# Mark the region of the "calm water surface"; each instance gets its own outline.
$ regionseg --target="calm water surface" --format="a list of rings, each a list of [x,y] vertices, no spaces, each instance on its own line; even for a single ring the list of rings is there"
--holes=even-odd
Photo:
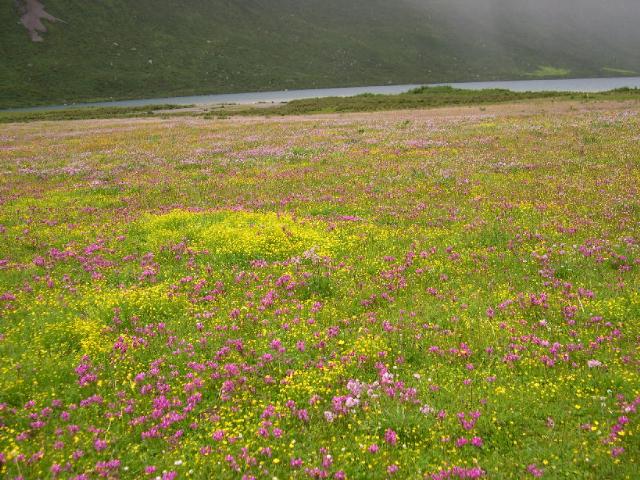
[[[333,88],[244,93],[152,98],[145,99],[74,104],[27,108],[15,110],[46,110],[93,106],[126,107],[164,104],[183,105],[243,104],[279,102],[311,98],[337,96],[351,96],[365,93],[384,94],[396,94],[405,92],[422,85],[400,85]],[[432,84],[436,85],[448,85],[459,88],[479,90],[479,89],[500,88],[515,91],[560,91],[583,92],[601,92],[623,87],[633,87],[640,88],[640,77],[617,77],[613,78],[593,78],[571,79],[503,81],[454,83]]]

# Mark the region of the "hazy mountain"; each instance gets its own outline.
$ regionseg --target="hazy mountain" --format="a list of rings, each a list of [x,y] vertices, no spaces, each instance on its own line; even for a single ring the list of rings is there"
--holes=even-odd
[[[613,76],[640,72],[640,5],[634,0],[240,0],[9,0],[0,2],[0,106],[6,106],[97,99],[336,86],[558,76]]]

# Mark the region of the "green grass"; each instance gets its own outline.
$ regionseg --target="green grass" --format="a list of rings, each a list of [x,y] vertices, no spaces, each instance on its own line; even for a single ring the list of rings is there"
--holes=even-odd
[[[566,69],[562,68],[558,68],[551,66],[545,65],[547,66],[541,66],[536,70],[530,73],[529,76],[537,78],[562,77],[565,77],[569,75],[570,71]]]
[[[559,100],[589,101],[608,100],[619,101],[640,100],[640,89],[632,88],[624,88],[598,93],[550,92],[516,92],[502,89],[468,90],[444,86],[440,87],[421,87],[406,93],[394,95],[364,94],[350,97],[332,97],[297,100],[272,106],[225,105],[211,108],[202,107],[202,111],[183,110],[194,106],[166,105],[153,105],[137,107],[93,107],[58,110],[0,112],[0,123],[17,123],[39,121],[150,117],[199,116],[206,118],[228,118],[232,116],[278,116],[333,113],[366,112],[394,110],[431,108],[454,106],[486,105],[536,100]],[[298,156],[305,157],[305,151],[300,151]]]
[[[629,76],[638,75],[638,71],[629,70],[617,68],[603,67],[603,71],[607,73],[614,74],[614,75]]]
[[[451,12],[457,1],[430,0],[427,7],[414,0],[269,0],[182,0],[143,0],[129,1],[43,0],[47,11],[65,22],[45,23],[48,29],[41,43],[32,43],[19,21],[13,0],[0,2],[0,108],[121,99],[338,86],[435,83],[456,81],[525,78],[542,65],[553,65],[542,70],[544,76],[570,75],[576,77],[612,75],[602,66],[627,71],[640,71],[640,35],[634,32],[625,37],[606,34],[620,23],[605,5],[584,7],[584,12],[597,16],[599,32],[586,32],[579,18],[569,11],[555,18],[563,27],[531,21],[529,12],[517,2],[504,2],[489,15],[471,14],[466,8]],[[623,21],[640,23],[640,8],[629,13]]]
[[[0,123],[18,123],[36,121],[49,121],[72,120],[117,118],[128,118],[158,115],[157,111],[175,110],[189,107],[190,106],[168,105],[152,105],[133,107],[83,107],[55,110],[33,111],[8,111],[4,112],[0,111]]]
[[[640,100],[640,89],[625,88],[599,93],[545,92],[515,92],[503,89],[467,90],[444,86],[442,87],[422,87],[406,93],[395,95],[382,95],[366,94],[349,97],[332,97],[295,100],[284,104],[271,107],[250,107],[217,109],[205,115],[210,118],[237,115],[295,115],[325,113],[363,112],[473,105],[484,105],[541,99],[574,100],[586,101],[599,100]]]

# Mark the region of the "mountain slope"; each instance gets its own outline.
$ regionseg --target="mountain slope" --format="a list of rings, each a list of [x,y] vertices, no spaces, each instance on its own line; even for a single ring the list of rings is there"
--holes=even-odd
[[[583,30],[570,10],[560,26],[528,23],[535,14],[508,0],[477,0],[471,3],[488,2],[484,11],[468,10],[469,0],[194,0],[42,0],[47,14],[61,21],[42,21],[48,31],[39,33],[43,40],[35,43],[20,19],[20,6],[34,0],[13,0],[0,3],[0,107],[109,98],[124,98],[293,88],[511,78],[563,73],[581,76],[640,70],[640,35],[600,36]],[[639,14],[625,16],[630,22],[640,20]]]

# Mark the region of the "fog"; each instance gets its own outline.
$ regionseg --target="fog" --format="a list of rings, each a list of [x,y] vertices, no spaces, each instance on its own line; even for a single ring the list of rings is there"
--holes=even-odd
[[[501,55],[517,63],[520,58],[538,58],[540,63],[563,65],[574,71],[587,64],[610,67],[610,74],[636,72],[640,64],[640,0],[405,0],[416,9],[429,16],[438,30],[440,36],[447,38],[453,43],[466,43],[465,48],[480,60],[485,59],[485,53]]]
[[[541,34],[552,34],[577,33],[591,35],[593,39],[600,39],[605,42],[622,42],[627,44],[640,41],[640,0],[408,0],[413,4],[428,11],[437,12],[453,21],[464,19],[484,28],[490,26],[497,32],[515,29],[525,29],[529,32],[537,31]],[[635,43],[636,47],[640,49],[640,43]]]

